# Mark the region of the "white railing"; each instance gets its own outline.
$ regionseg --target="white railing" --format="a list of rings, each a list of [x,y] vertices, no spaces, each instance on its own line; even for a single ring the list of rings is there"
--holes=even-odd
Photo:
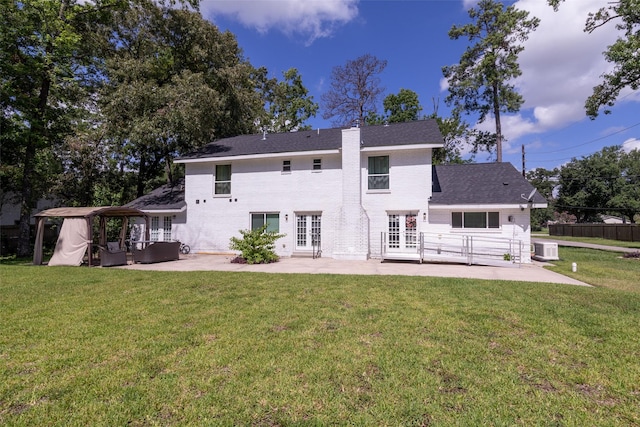
[[[519,266],[522,261],[523,243],[519,240],[515,239],[447,233],[420,233],[416,250],[411,253],[399,251],[395,248],[388,248],[387,233],[383,232],[381,238],[381,253],[383,259],[416,259],[416,253],[420,262],[426,261],[436,261],[464,263],[470,265],[475,264],[509,266]]]

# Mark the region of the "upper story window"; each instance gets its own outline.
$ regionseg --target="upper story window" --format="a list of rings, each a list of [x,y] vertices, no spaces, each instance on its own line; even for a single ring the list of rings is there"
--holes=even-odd
[[[499,212],[452,212],[452,228],[486,228],[500,228],[499,219]]]
[[[313,159],[312,170],[317,171],[322,170],[322,159],[318,158],[319,159]]]
[[[215,177],[214,194],[219,195],[231,195],[231,167],[230,163],[225,165],[215,165]]]
[[[291,171],[291,161],[289,160],[283,160],[282,167],[282,172],[285,173],[290,173]]]
[[[389,189],[389,156],[373,156],[368,158],[368,190],[380,190]]]

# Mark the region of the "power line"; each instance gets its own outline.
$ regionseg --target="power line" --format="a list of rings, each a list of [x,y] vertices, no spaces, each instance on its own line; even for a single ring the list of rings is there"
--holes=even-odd
[[[559,150],[547,151],[540,153],[532,153],[529,155],[544,154],[549,154],[566,151],[602,140],[623,132],[640,125],[640,122],[637,123],[630,126],[617,131],[611,133],[605,136],[600,137],[583,143]],[[563,159],[557,159],[560,160],[565,160]]]

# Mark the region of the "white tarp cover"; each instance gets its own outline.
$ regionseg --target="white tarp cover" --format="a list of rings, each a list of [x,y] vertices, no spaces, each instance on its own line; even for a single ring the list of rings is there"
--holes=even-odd
[[[65,218],[61,228],[53,254],[48,264],[50,266],[81,266],[86,251],[89,239],[87,221],[85,218]]]

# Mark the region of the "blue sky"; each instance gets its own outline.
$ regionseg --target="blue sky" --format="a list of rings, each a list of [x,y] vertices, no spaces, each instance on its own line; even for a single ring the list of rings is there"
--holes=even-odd
[[[425,114],[432,113],[437,102],[439,114],[446,117],[450,108],[443,102],[447,92],[441,69],[445,65],[456,64],[467,45],[467,40],[450,40],[447,34],[453,24],[462,25],[469,22],[468,8],[475,4],[472,0],[202,0],[201,8],[202,15],[213,22],[222,30],[228,30],[235,34],[246,58],[256,67],[265,66],[273,77],[282,78],[282,72],[293,67],[298,69],[305,85],[316,102],[320,103],[322,93],[328,90],[332,68],[367,53],[389,62],[380,77],[386,95],[397,93],[402,87],[417,93]],[[617,38],[617,31],[612,23],[589,34],[582,32],[587,14],[607,5],[607,0],[566,0],[557,13],[542,0],[517,0],[514,5],[542,19],[538,30],[530,36],[520,57],[523,74],[515,83],[526,100],[519,114],[503,116],[503,132],[508,140],[504,146],[504,159],[520,170],[522,166],[521,148],[525,146],[527,170],[539,167],[552,169],[570,160],[591,154],[606,146],[622,145],[627,149],[640,148],[640,91],[624,91],[609,116],[601,114],[593,122],[584,115],[584,102],[603,73],[612,69],[601,54]],[[322,108],[318,115],[307,122],[315,128],[331,128],[331,121],[322,119]],[[482,153],[475,158],[480,162],[489,161],[488,154]],[[494,122],[488,121],[478,127],[490,130]]]

